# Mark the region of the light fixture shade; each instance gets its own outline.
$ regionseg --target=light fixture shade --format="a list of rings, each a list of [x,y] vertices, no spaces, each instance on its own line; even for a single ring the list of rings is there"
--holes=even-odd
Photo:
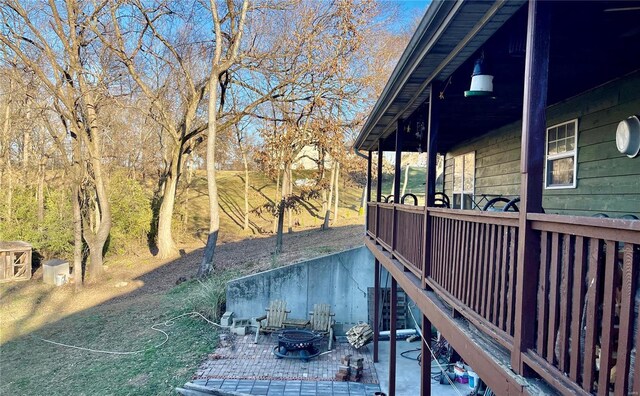
[[[494,98],[493,91],[493,80],[494,76],[487,73],[484,63],[484,57],[480,57],[475,63],[471,83],[470,90],[464,93],[465,97],[481,96]]]
[[[471,82],[470,91],[481,91],[493,93],[493,75],[474,75]]]

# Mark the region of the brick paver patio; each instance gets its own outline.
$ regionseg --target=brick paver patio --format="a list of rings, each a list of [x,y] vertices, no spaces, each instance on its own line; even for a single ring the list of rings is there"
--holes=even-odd
[[[307,362],[297,359],[277,359],[272,352],[277,342],[274,337],[261,336],[257,345],[253,343],[253,335],[231,337],[221,341],[219,346],[198,369],[192,383],[209,388],[226,390],[255,395],[372,395],[380,390],[369,346],[356,350],[345,342],[336,342],[332,351],[314,358]],[[339,368],[341,356],[350,355],[354,358],[363,358],[363,375],[360,382],[335,382],[335,375]],[[321,350],[327,350],[325,345]]]

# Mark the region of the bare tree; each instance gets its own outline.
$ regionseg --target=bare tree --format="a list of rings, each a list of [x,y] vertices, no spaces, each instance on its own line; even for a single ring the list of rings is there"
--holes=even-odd
[[[209,227],[209,233],[202,260],[198,272],[199,277],[209,276],[214,267],[213,261],[219,230],[220,220],[216,174],[216,167],[215,156],[218,115],[219,108],[223,108],[224,104],[225,75],[229,70],[239,59],[239,52],[249,4],[249,0],[243,0],[241,7],[237,9],[233,0],[228,0],[226,4],[226,15],[221,15],[216,0],[210,0],[210,9],[214,30],[215,48],[211,63],[209,82],[207,149],[206,163],[210,218]],[[226,31],[223,36],[223,30],[226,26]]]
[[[236,140],[242,161],[244,173],[244,196],[243,231],[249,231],[249,215],[250,211],[249,204],[250,175],[249,170],[249,165],[247,151],[248,147],[247,140],[247,136],[244,130],[238,125],[234,127],[236,134]]]
[[[47,7],[38,3],[28,10],[17,0],[7,0],[0,8],[6,34],[0,34],[0,42],[9,48],[36,77],[57,103],[56,109],[66,125],[71,135],[87,153],[88,184],[81,186],[81,190],[92,211],[85,211],[83,218],[83,237],[90,249],[90,275],[97,280],[103,273],[103,250],[111,228],[111,212],[107,189],[106,177],[103,171],[102,148],[102,134],[99,117],[99,102],[101,98],[101,91],[105,86],[105,67],[98,41],[88,28],[89,24],[99,16],[105,3],[90,7],[71,0],[67,1],[64,7],[50,0]]]
[[[201,72],[205,65],[200,59],[207,49],[190,20],[193,16],[193,3],[167,2],[163,1],[147,3],[135,0],[132,4],[115,2],[110,5],[110,25],[100,32],[101,25],[93,25],[96,33],[117,57],[149,105],[149,115],[160,127],[166,142],[163,158],[163,167],[160,171],[154,209],[156,213],[156,244],[159,256],[165,258],[177,255],[178,249],[172,234],[172,224],[178,185],[183,165],[184,155],[192,150],[202,140],[198,138],[207,127],[206,121],[197,121],[197,112],[207,90],[209,76]],[[175,26],[182,26],[181,31],[175,32]],[[123,14],[131,15],[124,19]],[[187,9],[183,14],[181,8]]]

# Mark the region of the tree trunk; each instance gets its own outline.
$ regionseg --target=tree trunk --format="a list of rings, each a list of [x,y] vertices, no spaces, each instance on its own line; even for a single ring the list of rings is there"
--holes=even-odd
[[[98,200],[95,196],[92,196],[92,204],[94,219],[94,224],[92,228],[96,234],[98,230],[101,223],[101,217]]]
[[[217,106],[219,75],[214,64],[209,82],[208,125],[206,168],[207,174],[207,181],[209,197],[209,211],[210,215],[209,232],[203,256],[197,275],[199,277],[207,277],[214,269],[214,256],[219,230],[220,219],[216,176],[215,161],[216,136],[217,132]]]
[[[22,162],[22,166],[25,179],[25,183],[28,183],[28,176],[30,156],[31,136],[31,132],[29,129],[30,125],[29,120],[31,112],[27,111],[26,118],[26,122],[27,126],[23,132],[23,141]]]
[[[244,187],[244,223],[243,228],[245,231],[249,230],[249,190],[250,186],[249,181],[249,173],[247,156],[245,150],[241,148],[243,164],[244,166],[245,180]]]
[[[44,215],[44,196],[45,174],[45,164],[41,161],[38,167],[38,173],[37,196],[37,209],[38,229],[41,233],[43,229]]]
[[[163,259],[178,256],[178,248],[172,236],[172,224],[178,181],[179,164],[180,146],[178,145],[173,150],[169,171],[164,181],[163,189],[160,206],[158,213],[158,217],[156,243],[159,258]]]
[[[10,224],[12,220],[12,215],[13,215],[12,211],[13,197],[13,173],[11,168],[10,159],[7,164],[8,191],[7,192],[7,201],[6,220],[7,224]]]
[[[288,200],[290,197],[293,193],[293,182],[292,171],[291,166],[289,166],[288,177],[288,186],[287,190]],[[288,208],[287,212],[288,216],[288,233],[292,233],[293,221],[293,210],[292,208]]]
[[[99,240],[96,238],[94,243],[88,245],[90,253],[89,272],[92,281],[99,281],[102,277],[104,275],[103,260],[102,252],[104,248],[104,241]]]
[[[6,213],[5,215],[7,224],[11,222],[12,214],[13,179],[11,161],[9,154],[9,130],[11,127],[10,111],[11,103],[11,97],[8,96],[6,103],[3,125],[3,144],[7,144],[3,148],[6,161],[5,177],[8,179],[7,203]],[[8,90],[9,95],[12,93],[12,79],[10,79]]]
[[[91,196],[92,207],[87,209],[85,217],[83,221],[82,228],[83,237],[86,242],[89,249],[89,253],[90,259],[88,268],[87,268],[91,281],[99,281],[104,274],[103,260],[104,247],[109,234],[104,235],[105,223],[106,219],[102,210],[101,204],[97,196]]]
[[[278,209],[277,235],[276,238],[276,249],[275,251],[277,255],[283,251],[283,233],[285,212],[285,208],[286,204],[290,197],[290,193],[289,189],[290,183],[290,178],[291,174],[290,169],[291,165],[289,163],[285,163],[284,165],[282,181],[282,190],[280,203]]]
[[[404,196],[404,194],[405,194],[408,181],[409,173],[410,169],[410,165],[407,165],[405,169],[405,175],[403,183],[401,190],[400,197]],[[400,199],[399,197],[396,201],[399,203],[400,203]]]
[[[278,214],[276,242],[275,255],[280,254],[283,250],[283,235],[284,217],[284,213],[285,201],[286,200],[282,199],[278,208]]]
[[[91,160],[95,193],[97,217],[99,217],[99,224],[95,225],[95,233],[83,226],[84,237],[89,247],[90,255],[90,262],[89,273],[92,279],[98,281],[103,275],[103,259],[104,247],[109,235],[112,223],[111,216],[111,210],[106,187],[106,181],[102,169],[102,157],[101,152],[102,146],[99,138],[100,133],[95,126],[92,126],[91,140],[85,135],[86,144],[89,148],[89,153]],[[91,104],[88,108],[89,119],[92,120],[91,125],[96,125],[96,118],[95,114],[92,110],[95,105]]]
[[[280,187],[280,199],[284,201],[288,200],[289,194],[289,173],[288,166],[286,163],[282,172],[282,181]]]
[[[190,211],[189,210],[190,187],[193,180],[193,176],[194,172],[192,159],[191,161],[187,161],[187,181],[185,191],[184,209],[183,222],[183,228],[185,231],[188,227]]]
[[[325,165],[324,167],[326,154],[325,149],[321,149],[320,154],[319,163],[318,161],[319,173],[318,179],[323,186],[321,193],[322,205],[321,213],[323,214],[326,213],[327,207],[327,190],[323,183],[325,175]],[[320,224],[321,228],[322,228],[322,223]],[[325,219],[320,220],[323,222]]]
[[[332,201],[334,187],[335,181],[334,182],[336,172],[336,168],[335,163],[332,167],[330,177],[330,188],[327,207],[324,218],[324,222],[321,229],[325,230],[329,228],[330,217],[331,213]]]
[[[103,145],[101,139],[102,133],[99,129],[98,115],[96,111],[97,108],[92,87],[88,84],[83,73],[77,73],[80,100],[85,110],[85,119],[76,121],[73,125],[76,136],[80,136],[83,143],[87,150],[96,202],[95,208],[99,223],[95,225],[95,232],[83,224],[83,236],[89,247],[90,255],[90,261],[89,274],[92,280],[96,281],[103,277],[103,256],[105,244],[109,236],[112,224],[111,209],[107,188],[107,180],[103,172],[103,159],[102,155]],[[82,70],[81,62],[75,52],[69,61],[75,70]],[[76,47],[77,42],[73,41]]]
[[[277,174],[276,186],[274,203],[279,202],[281,201],[280,188],[280,170],[278,169],[276,170]],[[277,233],[278,227],[279,218],[281,217],[278,210],[278,212],[274,218],[273,227],[273,233]]]
[[[82,250],[83,246],[82,231],[82,220],[80,202],[80,189],[76,181],[74,181],[72,200],[73,221],[74,229],[73,236],[74,234],[73,265],[73,273],[74,285],[76,292],[82,288],[83,278],[82,264],[83,260]]]
[[[328,205],[327,196],[327,190],[328,189],[324,188],[322,190],[322,214],[326,215],[327,209],[327,203]],[[320,226],[321,229],[324,228],[324,218],[322,218]]]
[[[339,183],[340,169],[340,165],[337,161],[336,163],[336,167],[335,184],[335,193],[334,208],[333,219],[334,223],[337,222],[338,218],[339,198]]]

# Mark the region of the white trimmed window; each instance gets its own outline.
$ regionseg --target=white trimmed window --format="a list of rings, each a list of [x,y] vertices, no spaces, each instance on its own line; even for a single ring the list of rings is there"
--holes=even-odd
[[[552,126],[547,129],[546,150],[546,156],[545,187],[549,189],[576,188],[577,159],[577,142],[578,120],[575,119],[570,121]]]
[[[453,198],[452,207],[458,209],[473,209],[475,166],[475,152],[472,152],[454,157],[453,194]]]

